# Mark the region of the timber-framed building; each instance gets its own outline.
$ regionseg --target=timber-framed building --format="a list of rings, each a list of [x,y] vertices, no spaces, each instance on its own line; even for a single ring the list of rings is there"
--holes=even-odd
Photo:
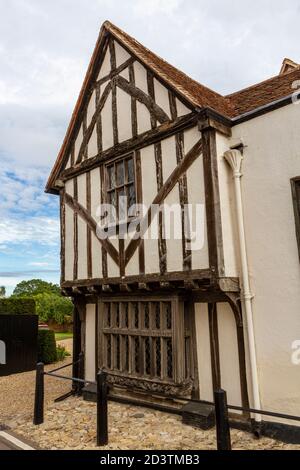
[[[298,247],[300,238],[300,107],[292,102],[293,83],[300,78],[300,65],[286,59],[278,76],[254,86],[225,97],[198,83],[157,56],[111,23],[105,22],[102,29],[62,147],[47,184],[47,192],[59,195],[61,207],[61,285],[63,292],[74,299],[74,361],[83,350],[86,380],[94,380],[98,368],[107,370],[113,396],[136,402],[175,405],[179,396],[212,400],[213,389],[224,388],[231,403],[247,407],[251,405],[293,413],[300,409],[299,369],[291,362],[292,342],[300,337],[300,300]],[[127,209],[137,204],[180,207],[175,223],[182,237],[165,237],[164,215],[152,217],[149,211],[128,213]],[[189,220],[182,209],[199,204],[203,209],[202,245],[195,249],[191,248]],[[110,204],[116,209],[116,224],[107,224],[108,237],[99,237],[98,225],[106,216],[98,209],[101,204]],[[127,196],[127,204],[121,224],[120,196]],[[126,237],[120,236],[122,223],[126,228],[132,223]],[[148,236],[155,223],[156,237]],[[136,237],[144,222],[142,236]]]

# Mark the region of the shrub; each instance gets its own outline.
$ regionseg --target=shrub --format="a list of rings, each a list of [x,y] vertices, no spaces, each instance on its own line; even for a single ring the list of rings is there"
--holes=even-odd
[[[40,329],[38,332],[38,361],[48,365],[57,361],[57,353],[56,346],[55,335],[54,331],[46,329]]]
[[[47,322],[51,320],[55,321],[58,325],[62,325],[68,321],[71,321],[73,309],[73,305],[70,299],[55,294],[47,293],[42,293],[44,294],[39,294],[34,297],[36,304],[36,310],[39,317],[42,322]]]
[[[60,345],[58,345],[57,348],[56,353],[57,351],[57,361],[63,361],[65,358],[70,356],[70,353],[66,350],[64,346]]]
[[[36,314],[36,305],[34,299],[30,298],[9,298],[7,299],[0,299],[0,314],[13,315],[32,315]]]

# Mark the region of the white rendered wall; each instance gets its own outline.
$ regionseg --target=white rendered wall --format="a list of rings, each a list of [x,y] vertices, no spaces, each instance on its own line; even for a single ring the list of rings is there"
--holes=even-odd
[[[245,219],[246,237],[251,285],[253,296],[253,310],[262,408],[288,413],[299,414],[300,406],[300,367],[292,364],[291,359],[293,342],[300,339],[300,269],[295,230],[295,223],[291,193],[290,178],[300,175],[300,106],[289,105],[242,124],[233,128],[233,139],[241,138],[245,144],[242,185]]]
[[[197,345],[197,350],[198,370],[199,378],[200,400],[213,401],[213,392],[212,373],[211,360],[210,337],[209,329],[208,308],[207,304],[197,303],[195,307],[196,341]]]

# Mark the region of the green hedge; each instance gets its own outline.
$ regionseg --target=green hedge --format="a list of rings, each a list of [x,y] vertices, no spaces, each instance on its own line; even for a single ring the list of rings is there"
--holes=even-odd
[[[40,329],[38,332],[38,362],[41,362],[45,364],[49,364],[53,363],[57,361],[57,355],[56,346],[55,335],[54,331],[46,329]]]
[[[34,299],[28,298],[9,298],[7,299],[0,299],[0,314],[13,315],[32,315],[36,314],[36,305]]]

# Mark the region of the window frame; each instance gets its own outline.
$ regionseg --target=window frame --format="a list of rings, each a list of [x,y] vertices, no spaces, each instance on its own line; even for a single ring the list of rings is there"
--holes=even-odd
[[[295,221],[296,236],[297,240],[299,259],[299,263],[300,261],[300,176],[294,178],[292,178],[291,181],[292,198],[293,202]]]
[[[125,219],[119,219],[119,207],[117,195],[120,190],[125,189],[126,194],[128,198],[127,187],[134,186],[135,204],[138,204],[137,181],[136,161],[136,157],[135,152],[131,152],[116,159],[108,161],[104,165],[104,196],[106,204],[110,204],[110,199],[109,195],[113,193],[115,194],[115,206],[117,218],[115,221],[108,223],[108,227],[113,227],[128,223],[133,221],[137,218],[137,214],[128,217],[128,206],[127,209],[127,213]],[[120,185],[117,185],[117,167],[119,163],[123,163],[124,167],[124,184]],[[128,174],[127,165],[125,165],[125,161],[132,159],[133,163],[133,181],[128,181]],[[114,187],[110,186],[109,168],[114,167]]]
[[[131,297],[107,297],[100,300],[98,304],[98,344],[102,345],[98,353],[98,366],[109,374],[129,379],[138,379],[144,381],[163,384],[181,385],[186,380],[192,369],[190,354],[192,337],[190,328],[186,324],[186,315],[183,302],[171,296],[153,297]],[[116,340],[118,336],[122,342],[126,336],[131,343],[130,350],[133,356],[129,357],[129,363],[124,367],[116,356],[115,352],[118,347]],[[139,347],[139,352],[142,362],[137,372],[134,362],[134,339],[138,337]],[[157,353],[152,353],[158,339],[160,343],[160,367],[159,376],[157,372],[157,362],[154,366],[153,360]],[[146,371],[147,363],[145,356],[145,344],[148,339],[151,345],[151,353],[150,373]],[[167,345],[168,341],[172,343],[172,378],[168,373],[168,364]],[[154,324],[156,313],[152,310],[156,304],[160,304],[159,310],[160,314],[159,326]],[[150,314],[148,327],[145,326],[145,304],[148,304],[148,310]],[[106,304],[110,304],[110,327],[106,321]],[[121,317],[124,313],[124,306],[127,302],[127,309],[128,327]],[[114,351],[110,350],[108,359],[107,353],[108,337],[111,346],[114,340]],[[165,314],[168,311],[171,316],[171,325],[167,320]],[[132,310],[133,304],[137,304],[137,311]],[[138,316],[138,325],[134,324],[136,315]],[[118,326],[116,322],[116,311],[118,311]],[[168,304],[172,307],[170,311],[166,309]],[[117,303],[120,306],[116,309]],[[185,357],[184,362],[181,357]]]

